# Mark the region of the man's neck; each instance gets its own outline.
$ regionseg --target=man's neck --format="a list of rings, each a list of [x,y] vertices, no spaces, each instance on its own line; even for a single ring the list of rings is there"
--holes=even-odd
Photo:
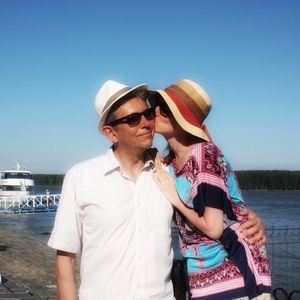
[[[126,174],[128,176],[135,182],[140,172],[144,165],[145,157],[145,152],[143,151],[131,152],[117,148],[114,152],[114,154],[116,158],[120,164],[122,172]]]

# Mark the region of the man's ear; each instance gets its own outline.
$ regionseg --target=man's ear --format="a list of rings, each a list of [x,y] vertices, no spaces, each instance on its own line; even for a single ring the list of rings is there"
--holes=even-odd
[[[113,127],[108,125],[104,125],[101,130],[104,135],[114,144],[116,144],[118,141],[118,136],[117,132]]]

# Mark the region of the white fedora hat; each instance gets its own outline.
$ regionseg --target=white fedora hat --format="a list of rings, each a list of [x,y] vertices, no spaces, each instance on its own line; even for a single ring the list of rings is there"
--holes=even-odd
[[[106,121],[107,115],[113,104],[125,96],[131,93],[135,93],[147,90],[148,86],[147,84],[141,84],[134,87],[130,87],[128,86],[113,80],[107,80],[101,87],[97,93],[95,101],[95,107],[100,121],[99,122],[101,128]]]

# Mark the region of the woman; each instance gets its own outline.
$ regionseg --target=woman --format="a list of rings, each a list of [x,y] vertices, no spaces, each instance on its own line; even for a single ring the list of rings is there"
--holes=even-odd
[[[231,299],[270,299],[271,284],[269,264],[265,249],[257,243],[247,242],[238,235],[238,229],[247,219],[239,214],[245,206],[236,178],[229,162],[213,142],[203,122],[211,109],[211,103],[208,96],[201,86],[190,80],[182,80],[162,90],[157,90],[153,97],[156,107],[156,116],[155,130],[166,138],[171,151],[164,161],[170,166],[169,173],[159,166],[154,174],[154,178],[162,191],[175,208],[175,221],[179,230],[181,251],[186,263],[190,295],[192,299],[222,300]]]

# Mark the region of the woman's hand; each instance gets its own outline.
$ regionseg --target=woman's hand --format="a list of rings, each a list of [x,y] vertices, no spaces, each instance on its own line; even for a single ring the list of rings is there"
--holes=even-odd
[[[247,208],[244,208],[240,213],[241,216],[246,216],[248,217],[248,221],[241,225],[239,229],[239,235],[243,238],[248,238],[250,244],[256,243],[256,241],[259,245],[263,245],[266,243],[265,228],[263,223],[260,217],[259,217],[251,210]]]
[[[161,191],[174,207],[177,207],[180,203],[181,201],[178,195],[175,182],[173,177],[166,171],[163,169],[161,164],[156,164],[156,168],[153,174],[154,181],[155,181]]]

